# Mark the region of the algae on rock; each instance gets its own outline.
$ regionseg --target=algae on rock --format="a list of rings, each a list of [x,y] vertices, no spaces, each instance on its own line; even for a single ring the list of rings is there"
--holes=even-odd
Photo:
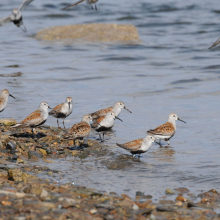
[[[135,43],[136,42],[140,42],[138,32],[135,26],[131,25],[104,24],[98,24],[94,23],[92,24],[81,24],[62,26],[57,26],[44,29],[37,33],[35,37],[39,40],[53,41],[62,40],[70,40],[86,42],[131,42]]]

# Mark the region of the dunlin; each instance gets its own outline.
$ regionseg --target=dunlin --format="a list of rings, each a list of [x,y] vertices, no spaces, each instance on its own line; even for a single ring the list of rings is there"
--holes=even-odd
[[[218,45],[219,43],[220,45],[220,38],[209,48],[210,49]]]
[[[117,119],[121,121],[122,121],[121,119],[116,116],[114,112],[111,111],[109,112],[104,116],[98,117],[100,118],[95,119],[94,123],[92,124],[92,128],[94,128],[99,134],[99,136],[102,143],[104,140],[104,131],[110,130],[114,125],[115,121],[115,119]],[[101,137],[100,132],[103,132],[103,140]]]
[[[1,91],[0,98],[0,112],[2,112],[5,108],[7,104],[8,100],[8,96],[10,96],[14,98],[15,100],[15,97],[10,94],[8,90],[9,89],[5,89]]]
[[[73,108],[72,98],[71,97],[67,97],[65,102],[56,106],[53,110],[49,112],[49,116],[50,115],[56,118],[57,118],[57,123],[59,128],[59,123],[58,119],[61,118],[63,119],[63,125],[65,129],[64,119],[69,116],[72,112]]]
[[[24,0],[18,9],[15,9],[13,10],[11,15],[5,18],[0,19],[0,26],[4,25],[8,23],[13,22],[16,26],[21,28],[25,33],[26,31],[26,29],[23,22],[22,15],[22,11],[34,0]],[[24,27],[24,29],[22,29],[22,24]]]
[[[91,115],[93,118],[94,119],[95,119],[99,117],[105,116],[108,112],[114,112],[115,116],[117,116],[118,117],[121,112],[122,109],[125,109],[131,113],[133,113],[128,109],[126,108],[123,102],[119,101],[117,102],[116,102],[114,106],[103,109],[100,110],[93,113],[91,113]]]
[[[87,4],[91,5],[91,8],[94,9],[92,5],[93,4],[95,4],[95,10],[97,10],[97,7],[95,3],[99,0],[80,0],[75,3],[64,8],[62,9],[64,10],[68,9],[77,5],[85,1],[86,1]]]
[[[140,154],[147,152],[150,148],[152,144],[155,140],[155,137],[151,135],[147,135],[145,138],[137,139],[130,142],[128,142],[124,144],[120,144],[116,143],[116,145],[120,147],[129,151],[130,151],[131,155],[132,153],[134,158],[135,157],[137,153],[139,156],[137,157],[140,157]]]
[[[147,131],[148,134],[152,135],[157,139],[159,139],[159,141],[163,140],[167,141],[167,142],[169,146],[169,141],[174,135],[176,131],[176,122],[174,121],[178,120],[183,122],[186,123],[186,122],[180,119],[176,114],[172,113],[173,114],[170,114],[167,122],[162,125],[161,125],[156,128],[152,130]],[[159,143],[160,145],[160,142]]]
[[[92,121],[92,117],[89,115],[84,115],[81,122],[78,123],[72,126],[68,132],[68,133],[63,135],[63,138],[67,139],[74,140],[74,146],[75,144],[75,139],[83,139],[83,138],[88,136],[90,133],[91,132],[90,121]]]
[[[34,131],[35,127],[39,126],[45,123],[48,117],[48,108],[50,108],[51,109],[47,102],[41,102],[39,106],[39,109],[30,114],[30,115],[20,122],[13,126],[14,127],[31,127],[33,135],[34,135]]]

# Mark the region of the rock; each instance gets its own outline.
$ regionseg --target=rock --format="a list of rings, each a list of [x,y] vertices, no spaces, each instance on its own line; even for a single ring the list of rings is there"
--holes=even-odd
[[[0,170],[0,178],[3,178],[8,179],[8,172],[5,170]]]
[[[22,181],[22,171],[20,169],[16,168],[17,169],[9,169],[8,172],[9,180],[18,181]]]
[[[95,24],[81,24],[62,26],[58,26],[52,27],[39,31],[35,37],[35,38],[39,40],[54,41],[60,40],[71,39],[78,42],[78,41],[89,42],[140,42],[140,41],[136,27],[132,25],[128,25],[106,24],[99,24],[93,23]]]
[[[32,187],[34,188],[30,188],[30,193],[32,194],[41,195],[42,193],[42,189],[37,187]]]
[[[39,158],[43,158],[43,155],[35,151],[30,151],[29,149],[28,154],[29,158],[35,158],[33,159]]]
[[[2,124],[6,126],[12,126],[18,123],[17,122],[15,119],[9,118],[10,119],[5,118],[7,119],[0,119],[0,124]]]
[[[175,194],[173,190],[168,188],[169,189],[166,189],[165,193],[168,194]]]
[[[169,207],[166,207],[161,205],[157,205],[156,209],[157,211],[166,212],[170,212],[174,211],[174,209]]]
[[[114,208],[115,207],[111,204],[105,203],[101,203],[93,205],[97,208],[104,208],[109,210],[113,210]]]
[[[16,148],[16,146],[13,141],[9,141],[6,146],[6,149],[13,150],[17,149]]]
[[[173,189],[176,190],[176,191],[183,194],[184,193],[186,193],[190,191],[186,188],[182,187],[178,188]]]
[[[44,189],[42,189],[42,191],[40,195],[41,200],[42,199],[46,199],[49,195],[49,193]]]
[[[150,208],[145,208],[147,209],[142,209],[135,212],[136,215],[146,215],[151,213],[152,211],[152,209]]]
[[[3,145],[1,139],[0,142],[0,148],[3,148]]]

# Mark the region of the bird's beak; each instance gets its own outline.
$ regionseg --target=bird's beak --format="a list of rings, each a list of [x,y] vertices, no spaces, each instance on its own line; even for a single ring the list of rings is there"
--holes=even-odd
[[[52,110],[52,109],[49,105],[48,108]]]
[[[15,100],[15,97],[13,95],[9,94],[9,96],[13,97]]]
[[[115,118],[123,122],[121,119],[116,116],[115,117]]]
[[[68,102],[69,108],[70,110],[70,104],[72,103]]]
[[[179,118],[178,119],[178,120],[183,122],[185,123],[187,123]]]
[[[27,30],[23,22],[22,23],[19,27],[21,28],[23,32],[27,32]],[[23,27],[23,28],[22,29],[22,27]]]
[[[124,109],[131,113],[132,113],[130,110],[125,107],[124,108]]]

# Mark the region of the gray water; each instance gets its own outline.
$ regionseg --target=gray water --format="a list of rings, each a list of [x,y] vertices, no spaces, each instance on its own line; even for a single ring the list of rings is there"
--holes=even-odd
[[[23,14],[25,24],[28,32],[24,33],[12,23],[0,28],[0,89],[8,88],[11,94],[15,96],[16,100],[10,99],[6,110],[1,113],[1,118],[10,117],[21,120],[37,108],[41,101],[47,101],[52,107],[64,101],[67,96],[72,96],[74,104],[74,111],[66,120],[66,126],[70,127],[75,123],[80,121],[83,115],[111,105],[120,100],[134,113],[123,110],[120,117],[124,122],[116,121],[114,132],[107,137],[106,144],[110,145],[116,156],[129,153],[115,145],[116,142],[122,143],[146,136],[146,131],[166,122],[169,114],[173,112],[188,123],[177,122],[177,131],[168,148],[161,148],[156,144],[145,154],[141,158],[141,162],[131,161],[131,166],[122,170],[109,170],[96,159],[92,158],[79,162],[72,158],[65,160],[56,160],[52,163],[41,163],[53,169],[62,171],[63,180],[59,180],[61,174],[54,175],[53,180],[62,183],[69,182],[110,192],[127,193],[134,198],[136,190],[156,196],[162,195],[165,189],[183,186],[188,188],[195,193],[201,190],[208,190],[212,188],[219,190],[220,176],[220,130],[220,104],[219,100],[220,90],[220,52],[218,48],[211,50],[207,50],[220,36],[220,8],[219,1],[197,0],[183,1],[145,0],[133,1],[119,0],[106,1],[100,0],[97,5],[99,11],[93,11],[86,3],[79,5],[70,11],[60,11],[66,4],[75,1],[51,0],[34,0]],[[97,43],[74,44],[70,45],[60,42],[45,42],[34,40],[34,35],[40,30],[50,26],[101,22],[123,24],[132,24],[137,27],[142,43],[133,45],[123,44]],[[0,11],[1,17],[5,17],[20,4],[21,0],[0,0]],[[46,124],[56,127],[56,119],[49,117]],[[96,138],[98,134],[92,133],[91,138]]]

